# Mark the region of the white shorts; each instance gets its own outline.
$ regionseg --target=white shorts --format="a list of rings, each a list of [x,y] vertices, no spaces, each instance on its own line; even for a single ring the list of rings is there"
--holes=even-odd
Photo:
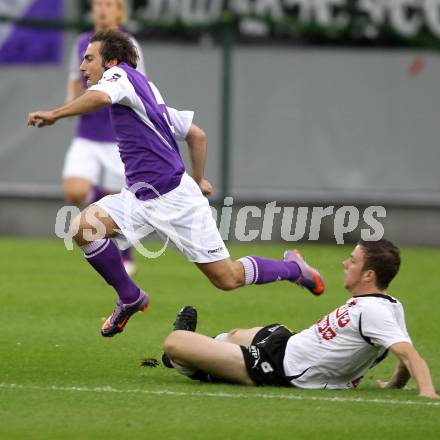
[[[191,262],[206,263],[218,261],[228,258],[229,254],[217,228],[208,201],[203,195],[199,187],[192,178],[185,173],[178,187],[162,196],[151,200],[143,201],[137,199],[132,192],[124,188],[120,193],[107,196],[94,203],[108,213],[118,226],[120,233],[114,239],[120,250],[133,246],[143,255],[150,258],[158,257],[165,249],[168,242],[175,247]],[[140,241],[152,233],[156,232],[166,243],[162,249],[154,252],[147,249]]]
[[[121,160],[118,147],[116,143],[100,142],[93,141],[82,138],[74,138],[70,147],[66,155],[62,174],[63,178],[70,178],[77,177],[89,180],[94,185],[100,184],[104,189],[116,192],[121,190],[125,185],[124,165]]]

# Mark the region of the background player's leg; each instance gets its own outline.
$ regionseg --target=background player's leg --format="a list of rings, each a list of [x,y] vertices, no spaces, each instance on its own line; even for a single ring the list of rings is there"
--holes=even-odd
[[[252,257],[245,257],[239,260],[233,260],[229,258],[215,262],[209,263],[195,263],[198,267],[210,280],[215,286],[223,290],[231,290],[249,284],[264,284],[276,281],[283,280],[295,281],[300,277],[301,272],[297,263],[263,258],[254,256]]]
[[[98,185],[93,185],[84,202],[85,205],[87,206],[101,199],[107,195],[111,194],[114,192],[109,192],[104,188]]]
[[[91,195],[94,191],[94,187],[92,181],[81,177],[70,177],[63,180],[64,196],[66,202],[74,205],[79,206],[92,203],[98,199],[93,200],[88,203],[87,202]]]
[[[65,158],[62,175],[63,175],[64,196],[66,201],[77,206],[86,206],[104,196],[101,188],[95,186],[99,181],[101,171],[101,167],[97,153],[97,143],[81,138],[75,138],[70,146]]]
[[[117,225],[107,212],[94,204],[87,208],[73,221],[72,226],[76,232],[74,238],[76,242],[82,249],[87,260],[98,273],[105,279],[107,283],[115,288],[122,303],[127,304],[133,303],[139,298],[140,290],[126,272],[121,260],[119,251],[116,245],[108,238],[116,235]]]
[[[133,247],[129,247],[129,248],[120,251],[120,253],[122,260],[123,265],[128,275],[130,276],[134,275],[137,269],[135,263],[134,264],[133,251]]]
[[[196,333],[179,330],[170,334],[165,341],[164,346],[164,350],[172,361],[185,368],[186,373],[181,370],[178,370],[184,374],[189,375],[197,370],[201,370],[213,376],[229,382],[250,385],[254,384],[247,372],[242,352],[239,345],[217,341],[207,336]]]

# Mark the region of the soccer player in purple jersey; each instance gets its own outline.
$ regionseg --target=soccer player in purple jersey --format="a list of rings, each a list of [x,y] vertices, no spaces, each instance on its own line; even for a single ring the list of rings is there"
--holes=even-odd
[[[80,116],[74,138],[66,155],[62,174],[65,200],[69,203],[79,206],[88,205],[100,199],[106,195],[119,192],[125,185],[124,166],[120,158],[115,133],[110,121],[110,108],[100,108],[96,112]],[[71,56],[67,86],[67,96],[66,103],[82,95],[87,88],[86,79],[81,75],[80,67],[90,39],[95,32],[91,31],[80,34],[75,42]],[[92,14],[95,31],[110,29],[119,29],[127,18],[127,10],[124,0],[92,0]],[[125,268],[131,276],[135,271],[135,267],[132,256],[132,247],[121,252]],[[135,39],[130,37],[138,52],[140,60],[136,69],[145,74],[141,50]]]
[[[137,286],[124,270],[115,241],[121,249],[145,237],[153,230],[171,242],[189,261],[194,262],[215,286],[226,291],[250,284],[264,284],[285,279],[306,288],[317,296],[324,292],[324,282],[319,273],[307,264],[296,251],[287,251],[281,261],[252,256],[235,260],[231,259],[214,221],[208,201],[203,194],[211,191],[210,183],[204,178],[206,142],[203,132],[192,123],[185,137],[190,149],[192,178],[186,173],[176,140],[185,134],[179,112],[167,108],[159,90],[147,77],[136,71],[137,53],[131,41],[122,33],[115,31],[97,32],[91,39],[80,68],[87,79],[88,91],[78,98],[54,110],[33,112],[28,115],[28,125],[40,127],[54,124],[58,119],[92,112],[110,105],[111,121],[116,134],[121,158],[124,164],[127,186],[118,194],[107,196],[82,211],[72,224],[75,241],[82,249],[88,262],[118,292],[119,300],[112,314],[101,327],[101,334],[107,337],[122,332],[128,320],[133,314],[146,308],[149,301],[148,295]]]

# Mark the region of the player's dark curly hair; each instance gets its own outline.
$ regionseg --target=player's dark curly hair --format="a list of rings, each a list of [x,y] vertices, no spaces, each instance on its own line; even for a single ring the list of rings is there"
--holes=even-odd
[[[91,43],[96,42],[101,42],[100,53],[103,60],[103,66],[110,61],[117,58],[118,63],[123,62],[127,63],[131,67],[136,68],[138,63],[139,56],[136,48],[128,36],[120,31],[114,30],[103,30],[95,33],[91,38],[89,42]]]
[[[365,260],[363,270],[373,270],[376,275],[376,284],[379,289],[383,290],[387,288],[389,284],[399,271],[401,261],[400,256],[400,252],[397,246],[385,239],[382,239],[378,241],[368,241],[360,240],[358,243],[364,252]]]

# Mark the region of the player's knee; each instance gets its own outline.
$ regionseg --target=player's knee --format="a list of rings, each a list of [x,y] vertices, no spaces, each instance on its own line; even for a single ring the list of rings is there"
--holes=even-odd
[[[173,334],[170,334],[165,340],[163,346],[163,351],[170,357],[172,357],[172,354],[175,346],[174,341]]]
[[[84,204],[86,200],[87,196],[87,194],[69,193],[65,195],[65,201],[69,204],[71,205],[80,206]]]
[[[84,189],[74,188],[65,188],[64,195],[65,199],[67,203],[72,204],[78,206],[82,205],[86,200],[88,196],[88,191]]]
[[[84,203],[87,199],[92,188],[92,184],[87,179],[79,178],[66,178],[63,183],[65,200],[69,203],[74,204],[78,206]]]
[[[181,353],[182,349],[182,339],[184,332],[178,330],[173,332],[165,339],[163,349],[166,354],[172,359],[178,358]]]

